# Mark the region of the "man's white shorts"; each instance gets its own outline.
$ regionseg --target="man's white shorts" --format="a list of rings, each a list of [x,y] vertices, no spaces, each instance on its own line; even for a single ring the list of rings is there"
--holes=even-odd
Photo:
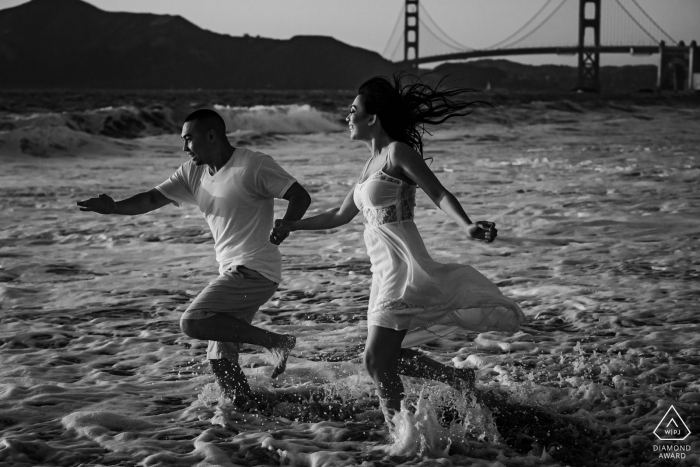
[[[257,310],[272,297],[279,284],[266,278],[257,272],[242,266],[235,266],[214,279],[196,298],[182,315],[181,320],[188,319],[206,319],[221,313],[251,323]],[[239,347],[238,343],[209,341],[207,359],[226,359],[238,362]]]

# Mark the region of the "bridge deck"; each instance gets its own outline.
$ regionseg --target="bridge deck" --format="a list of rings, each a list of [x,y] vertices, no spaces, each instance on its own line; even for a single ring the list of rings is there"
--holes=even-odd
[[[476,58],[500,56],[533,55],[553,54],[566,55],[571,55],[579,53],[579,46],[571,46],[569,47],[539,47],[504,49],[478,50],[472,51],[437,55],[396,62],[401,64],[410,65],[435,62],[439,61],[462,60]],[[582,48],[584,52],[593,53],[615,53],[619,54],[623,53],[647,55],[659,53],[659,46],[594,46]],[[666,50],[676,49],[681,47],[670,46],[666,46]]]

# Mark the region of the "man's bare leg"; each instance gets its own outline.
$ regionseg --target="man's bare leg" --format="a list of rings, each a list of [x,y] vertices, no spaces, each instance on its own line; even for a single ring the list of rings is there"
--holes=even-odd
[[[473,370],[469,369],[459,369],[454,367],[450,367],[433,360],[419,352],[411,349],[401,349],[398,371],[401,375],[412,377],[416,377],[438,381],[449,385],[462,392],[466,392],[475,393],[475,374]]]
[[[289,356],[296,343],[296,338],[291,335],[281,335],[283,339],[277,347],[267,349],[273,354],[273,359],[276,363],[273,371],[270,378],[275,378],[281,374],[286,370],[286,364]]]
[[[239,403],[250,398],[252,393],[246,377],[238,363],[227,359],[210,359],[209,364],[218,384],[225,396]]]
[[[261,346],[270,351],[273,358],[273,371],[270,377],[274,378],[285,371],[287,359],[296,342],[296,338],[290,335],[279,334],[256,327],[242,320],[223,314],[216,314],[210,317],[202,319],[181,319],[181,330],[191,338],[204,340],[224,342],[243,343]]]

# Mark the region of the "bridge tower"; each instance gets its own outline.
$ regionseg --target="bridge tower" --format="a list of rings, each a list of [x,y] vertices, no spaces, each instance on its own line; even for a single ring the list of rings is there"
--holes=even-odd
[[[579,0],[579,31],[578,54],[578,89],[583,90],[600,91],[600,54],[598,50],[600,43],[601,5],[601,0]],[[595,50],[591,51],[585,50],[586,44],[586,31],[592,29]],[[592,13],[592,17],[588,17],[588,13]]]
[[[694,40],[688,47],[682,40],[677,46],[668,47],[663,40],[659,45],[659,59],[657,85],[657,90],[686,91],[693,91],[700,90],[700,57],[698,57],[698,46]]]
[[[419,20],[418,13],[419,9],[418,0],[405,0],[405,13],[404,36],[404,60],[417,59],[419,55],[418,41],[419,37]],[[413,52],[413,56],[409,56],[411,51]],[[413,67],[417,67],[418,65],[414,63]]]

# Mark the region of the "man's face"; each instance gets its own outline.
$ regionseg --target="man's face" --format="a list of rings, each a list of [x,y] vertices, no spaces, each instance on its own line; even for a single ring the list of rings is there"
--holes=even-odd
[[[182,130],[181,137],[183,140],[183,151],[187,152],[196,165],[208,164],[208,159],[209,139],[207,133],[201,130],[201,124],[198,129],[197,121],[189,121],[184,123]]]

